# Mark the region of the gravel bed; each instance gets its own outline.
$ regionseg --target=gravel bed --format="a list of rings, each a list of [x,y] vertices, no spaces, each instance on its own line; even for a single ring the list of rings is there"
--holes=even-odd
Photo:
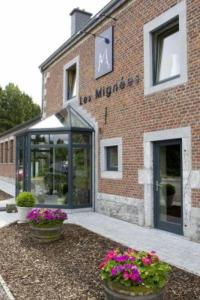
[[[103,300],[104,296],[101,282],[99,278],[99,271],[98,266],[107,251],[116,247],[123,248],[122,246],[108,239],[91,232],[79,226],[70,224],[64,225],[64,234],[62,240],[49,244],[39,244],[33,241],[29,237],[29,228],[27,224],[13,224],[0,230],[0,271],[3,278],[6,282],[16,300],[62,300],[66,299],[71,300]],[[188,273],[173,267],[173,273],[167,287],[164,300],[191,300],[200,299],[200,277]]]
[[[1,190],[0,191],[0,201],[6,200],[12,198],[12,196],[8,194]]]

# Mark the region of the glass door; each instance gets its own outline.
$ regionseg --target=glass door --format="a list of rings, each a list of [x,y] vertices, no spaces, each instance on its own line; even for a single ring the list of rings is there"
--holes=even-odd
[[[154,217],[155,227],[164,230],[180,234],[182,234],[182,192],[182,144],[181,140],[174,140],[170,141],[166,141],[158,142],[154,144]]]

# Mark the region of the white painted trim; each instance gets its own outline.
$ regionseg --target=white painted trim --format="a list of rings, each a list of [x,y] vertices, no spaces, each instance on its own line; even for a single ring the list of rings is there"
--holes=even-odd
[[[154,216],[154,210],[153,179],[153,142],[163,140],[182,139],[182,155],[183,177],[183,228],[184,236],[191,237],[192,233],[191,232],[191,176],[192,161],[191,154],[191,127],[186,127],[184,128],[180,128],[157,131],[146,133],[144,133],[144,169],[138,171],[138,180],[140,184],[144,184],[144,201],[145,221],[145,225],[149,227],[154,227],[154,222],[153,218]]]
[[[144,94],[147,95],[164,90],[165,89],[174,87],[178,85],[186,83],[188,79],[187,62],[187,28],[186,1],[184,0],[179,3],[168,10],[153,20],[144,25],[144,30],[143,34],[144,38]],[[180,44],[181,53],[180,58],[181,56],[181,61],[180,65],[181,69],[180,73],[180,77],[157,85],[153,86],[153,70],[152,72],[153,65],[152,42],[152,32],[172,19],[177,16],[179,16],[179,27],[181,46]]]
[[[100,141],[100,156],[101,174],[101,178],[110,179],[122,179],[123,175],[122,166],[122,138],[120,137],[117,138],[103,139]],[[108,147],[109,146],[117,146],[118,148],[118,171],[107,171],[106,168],[106,147]]]
[[[63,70],[63,107],[65,107],[69,104],[71,104],[75,102],[78,102],[79,96],[79,89],[80,71],[80,57],[78,56],[76,57],[66,64],[64,65]],[[69,100],[67,100],[67,71],[72,65],[76,64],[76,74],[77,78],[76,89],[76,97],[73,98]]]

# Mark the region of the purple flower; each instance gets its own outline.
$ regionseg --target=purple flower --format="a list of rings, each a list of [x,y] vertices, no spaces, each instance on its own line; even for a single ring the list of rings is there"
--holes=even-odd
[[[36,209],[32,209],[28,214],[27,217],[29,221],[35,223],[39,224],[41,222],[45,222],[47,223],[54,220],[63,221],[66,219],[67,219],[67,214],[61,210],[59,209],[50,209],[38,208],[34,208]]]
[[[113,257],[113,260],[117,262],[124,262],[128,260],[130,258],[126,255],[121,255]]]
[[[141,280],[140,274],[137,268],[138,267],[135,268],[132,270],[132,274],[130,275],[130,279],[138,284],[142,283],[142,278]]]

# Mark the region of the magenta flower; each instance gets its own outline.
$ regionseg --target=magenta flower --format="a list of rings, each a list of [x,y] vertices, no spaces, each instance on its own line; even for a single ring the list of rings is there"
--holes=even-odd
[[[124,280],[128,280],[130,277],[130,275],[126,270],[123,274],[123,278]]]
[[[152,263],[152,261],[150,257],[143,257],[142,259],[142,263],[146,266],[153,264]]]
[[[46,224],[52,221],[59,221],[61,222],[67,219],[67,214],[63,211],[59,209],[48,209],[40,208],[37,208],[33,209],[28,213],[27,218],[31,223],[36,224],[42,224],[40,223]]]

